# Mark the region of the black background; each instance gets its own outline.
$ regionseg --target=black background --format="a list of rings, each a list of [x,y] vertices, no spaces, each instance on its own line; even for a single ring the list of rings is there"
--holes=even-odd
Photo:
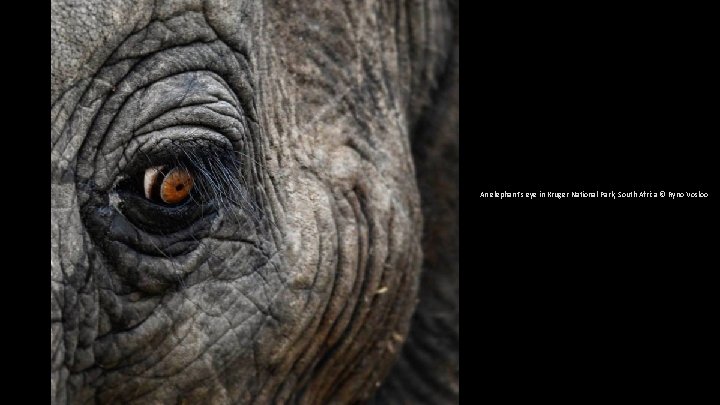
[[[712,182],[717,175],[717,66],[713,58],[718,49],[710,30],[717,26],[709,10],[662,6],[514,4],[502,7],[466,2],[461,7],[460,219],[461,227],[461,403],[511,403],[517,399],[581,400],[658,398],[688,400],[706,393],[717,362],[717,283],[712,275],[717,269],[717,190]],[[49,6],[25,4],[8,7],[3,32],[3,191],[3,263],[2,348],[8,377],[3,378],[3,392],[13,388],[27,402],[46,402],[49,396],[49,184]],[[707,199],[480,199],[481,191],[702,191],[710,194]]]
[[[710,387],[711,373],[707,368],[717,357],[709,342],[718,342],[712,325],[717,317],[716,259],[710,254],[717,251],[716,224],[717,190],[710,180],[717,176],[717,108],[717,66],[713,59],[707,10],[648,6],[585,5],[581,6],[514,5],[503,8],[465,5],[461,7],[460,221],[461,225],[461,402],[511,403],[518,399],[585,401],[657,398],[686,401],[702,397]],[[710,197],[703,199],[498,199],[479,198],[482,191],[540,192],[592,191],[706,192]]]

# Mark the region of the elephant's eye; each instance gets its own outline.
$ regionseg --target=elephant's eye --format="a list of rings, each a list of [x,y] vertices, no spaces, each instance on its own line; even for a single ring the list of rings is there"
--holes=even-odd
[[[158,203],[162,202],[169,205],[175,205],[184,202],[189,196],[194,184],[194,176],[187,168],[178,166],[179,167],[169,168],[165,166],[154,166],[146,169],[144,174],[143,185],[145,196],[148,200]]]
[[[123,174],[114,188],[118,208],[127,220],[141,230],[154,235],[166,235],[182,231],[189,231],[209,222],[217,213],[219,209],[236,210],[235,206],[248,199],[244,185],[240,183],[242,165],[230,146],[204,143],[197,141],[176,142],[170,147],[150,149],[141,153],[135,153],[125,166]]]

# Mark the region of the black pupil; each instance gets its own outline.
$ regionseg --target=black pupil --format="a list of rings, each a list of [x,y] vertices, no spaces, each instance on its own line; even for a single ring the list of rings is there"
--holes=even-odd
[[[184,184],[180,184],[176,186],[176,191],[179,191],[183,189],[184,188]]]

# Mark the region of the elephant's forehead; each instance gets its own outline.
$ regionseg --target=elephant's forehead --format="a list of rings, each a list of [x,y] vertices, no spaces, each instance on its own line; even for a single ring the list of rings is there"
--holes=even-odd
[[[53,101],[82,79],[90,77],[99,69],[120,43],[133,33],[140,30],[153,20],[163,20],[186,11],[200,11],[224,21],[218,24],[221,30],[228,25],[232,25],[243,11],[243,0],[185,0],[181,1],[161,0],[53,0],[51,4],[51,97]]]
[[[298,46],[291,36],[297,36],[300,41],[310,41],[312,32],[327,31],[327,27],[317,22],[322,20],[333,25],[337,22],[345,26],[349,21],[332,21],[339,16],[326,13],[323,9],[340,8],[318,5],[309,8],[306,4],[294,5],[289,2],[248,2],[241,0],[136,0],[53,0],[51,4],[51,67],[53,99],[80,79],[91,76],[128,36],[140,31],[153,21],[162,21],[187,12],[200,12],[217,33],[232,46],[249,37],[248,33],[264,29],[268,26],[268,20],[275,25],[274,35],[278,41],[266,38],[261,47],[256,42],[252,48],[257,49],[270,46],[270,42],[276,42],[275,46]],[[337,37],[338,29],[332,29],[330,33]],[[305,42],[299,49],[305,49],[310,42]],[[184,31],[192,31],[192,26],[185,26]]]
[[[127,34],[143,17],[148,15],[147,4],[118,0],[100,1],[70,0],[56,0],[51,3],[51,96],[53,102],[79,80],[89,76],[96,70],[111,51],[113,42]]]

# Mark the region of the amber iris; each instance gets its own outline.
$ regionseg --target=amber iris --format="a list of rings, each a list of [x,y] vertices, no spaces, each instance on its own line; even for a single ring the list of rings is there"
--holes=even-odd
[[[160,196],[163,201],[168,204],[177,204],[185,200],[188,196],[193,186],[194,180],[192,176],[188,170],[184,168],[173,168],[165,177],[160,188]]]
[[[172,205],[181,203],[189,196],[194,184],[194,177],[188,169],[181,167],[175,167],[169,171],[165,171],[163,166],[157,166],[146,169],[144,183],[145,197],[151,200],[161,199],[164,203]]]

